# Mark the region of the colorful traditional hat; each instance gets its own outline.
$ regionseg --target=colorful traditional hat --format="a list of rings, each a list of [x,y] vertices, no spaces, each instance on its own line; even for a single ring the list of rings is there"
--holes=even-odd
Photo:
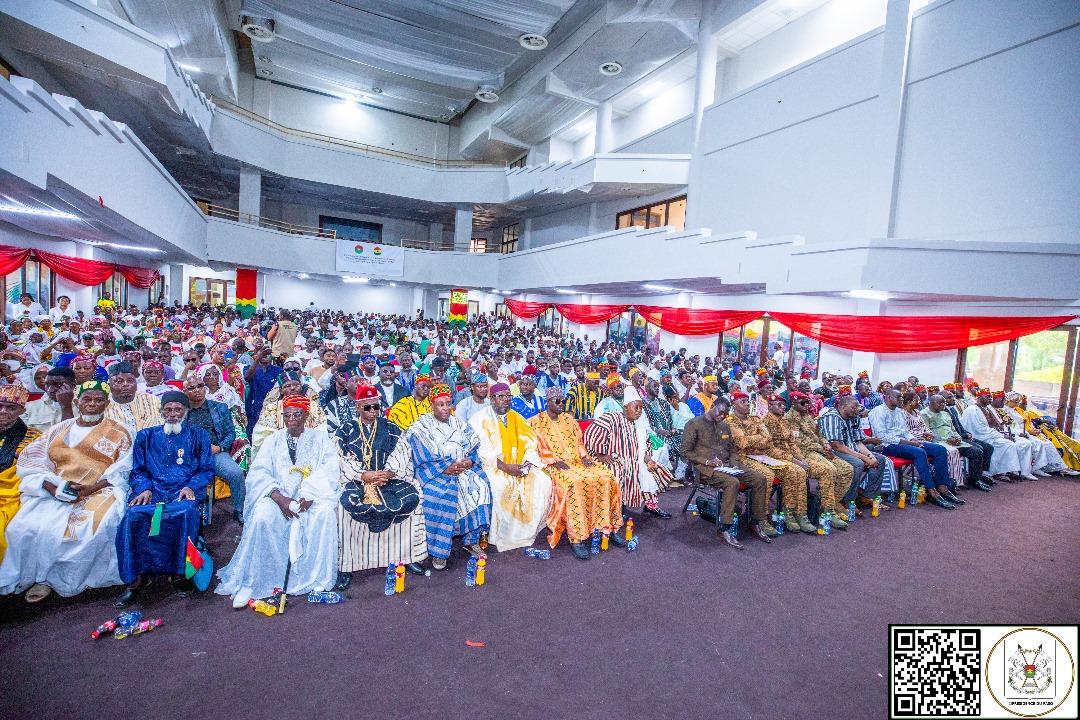
[[[304,412],[310,411],[311,401],[308,397],[300,395],[289,395],[284,398],[282,402],[282,408],[296,408],[306,411]]]
[[[452,392],[449,386],[441,383],[433,386],[432,387],[429,394],[429,399],[433,401],[440,398],[452,398]]]
[[[837,392],[838,396],[850,396],[852,393],[852,389],[850,385],[839,385]]]
[[[27,388],[20,384],[14,384],[10,385],[0,386],[0,402],[5,403],[10,403],[18,405],[25,405],[29,395]]]
[[[355,396],[356,401],[378,398],[379,394],[378,391],[372,383],[365,381],[363,381],[358,384]]]

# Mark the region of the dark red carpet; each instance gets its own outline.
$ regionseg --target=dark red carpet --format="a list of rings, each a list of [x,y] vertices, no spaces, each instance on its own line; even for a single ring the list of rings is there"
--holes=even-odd
[[[409,575],[405,594],[385,598],[381,570],[357,574],[345,602],[332,607],[295,600],[284,618],[232,610],[228,598],[208,594],[179,601],[163,584],[149,589],[138,606],[147,617],[163,617],[165,626],[151,634],[120,641],[88,639],[89,632],[110,616],[117,587],[28,607],[20,598],[0,598],[0,638],[5,680],[0,717],[81,718],[544,718],[886,718],[888,623],[1076,623],[1080,617],[1080,538],[1075,529],[1080,483],[1066,478],[999,486],[991,493],[963,492],[968,506],[949,512],[928,506],[893,511],[826,538],[786,535],[769,546],[750,538],[742,553],[718,546],[710,524],[690,515],[666,521],[634,516],[641,545],[633,554],[614,548],[586,563],[573,559],[564,543],[549,562],[525,557],[518,551],[491,557],[486,587],[465,588],[463,556],[454,555],[452,570],[426,578]],[[224,563],[238,540],[227,500],[220,503],[210,542],[217,562]],[[681,508],[685,487],[667,493],[664,507]]]

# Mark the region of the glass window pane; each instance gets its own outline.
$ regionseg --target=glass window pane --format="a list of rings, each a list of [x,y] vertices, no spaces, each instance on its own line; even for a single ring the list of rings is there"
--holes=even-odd
[[[647,227],[647,223],[648,213],[647,209],[641,209],[633,212],[631,216],[631,225],[641,227]]]
[[[21,269],[13,272],[6,276],[6,285],[7,303],[12,305],[18,303],[22,292],[22,272]]]
[[[617,215],[617,222],[616,229],[625,229],[630,227],[630,221],[631,217],[630,213],[625,213]]]
[[[1068,335],[1067,331],[1058,331],[1050,330],[1019,338],[1013,383],[1014,390],[1028,396],[1028,408],[1044,415],[1055,417],[1059,407],[1061,384],[1063,377]]]
[[[994,389],[1004,389],[1007,360],[1010,342],[1008,341],[998,343],[967,348],[965,375],[965,381],[973,379],[982,387]]]
[[[667,208],[667,204],[665,203],[650,207],[647,211],[648,213],[648,228],[654,228],[661,227],[666,224]]]
[[[25,263],[24,267],[26,282],[26,289],[22,292],[29,293],[37,302],[39,291],[38,262],[30,260]]]
[[[764,328],[764,322],[761,318],[745,325],[743,333],[740,354],[740,360],[744,366],[751,366],[755,367],[758,365],[762,340],[761,336]]]
[[[668,211],[667,224],[680,231],[685,228],[686,200],[687,199],[683,198],[668,204]]]
[[[42,265],[40,269],[40,283],[39,281],[40,292],[39,303],[47,310],[52,306],[52,297],[53,271],[46,266]]]
[[[819,368],[820,342],[815,339],[796,333],[795,337],[792,364],[793,372],[797,378],[805,368],[813,379],[817,377]]]
[[[768,359],[775,361],[779,367],[786,368],[790,357],[790,352],[791,330],[774,320],[770,324],[767,352]]]
[[[722,334],[722,338],[721,353],[723,358],[729,359],[733,361],[737,359],[739,350],[740,341],[742,334],[742,327],[738,327],[729,330]]]

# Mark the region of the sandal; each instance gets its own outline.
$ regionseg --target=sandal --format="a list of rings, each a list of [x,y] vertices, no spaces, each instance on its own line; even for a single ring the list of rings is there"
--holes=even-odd
[[[41,601],[48,597],[53,591],[51,587],[42,583],[37,583],[30,588],[26,593],[24,598],[27,603],[36,603]]]
[[[879,505],[879,511],[888,511],[893,510],[891,506],[884,502],[880,502]]]

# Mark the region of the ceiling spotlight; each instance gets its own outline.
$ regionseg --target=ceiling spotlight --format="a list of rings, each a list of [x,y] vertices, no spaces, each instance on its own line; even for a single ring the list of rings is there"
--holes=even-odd
[[[396,282],[391,282],[390,281],[389,286],[394,287],[398,286]]]
[[[480,101],[486,103],[494,103],[498,101],[499,97],[497,93],[497,88],[491,85],[481,85],[475,94],[475,98]]]
[[[381,94],[383,93],[383,89],[379,87],[372,87],[370,91],[371,93],[376,94]]]
[[[663,286],[651,284],[644,284],[643,286],[645,289],[662,292],[670,292],[674,291],[674,288]]]
[[[306,273],[299,273],[297,276],[298,279],[305,280],[309,278],[310,276]]]
[[[542,35],[534,33],[527,33],[519,36],[519,44],[524,48],[528,50],[535,51],[544,50],[548,45],[548,39]]]
[[[266,55],[257,55],[257,60],[263,63],[269,64],[273,62],[271,57]]]
[[[269,77],[273,75],[273,71],[268,68],[260,68],[257,70],[257,74],[263,77]]]
[[[560,294],[576,295],[579,294],[577,291],[556,288],[555,291]]]
[[[274,40],[275,35],[274,31],[275,25],[274,20],[270,19],[253,17],[245,15],[241,17],[242,31],[253,40],[259,42],[270,42]]]
[[[619,74],[623,71],[623,66],[618,62],[614,61],[610,61],[601,64],[599,67],[599,71],[602,75],[609,76],[615,76]]]

